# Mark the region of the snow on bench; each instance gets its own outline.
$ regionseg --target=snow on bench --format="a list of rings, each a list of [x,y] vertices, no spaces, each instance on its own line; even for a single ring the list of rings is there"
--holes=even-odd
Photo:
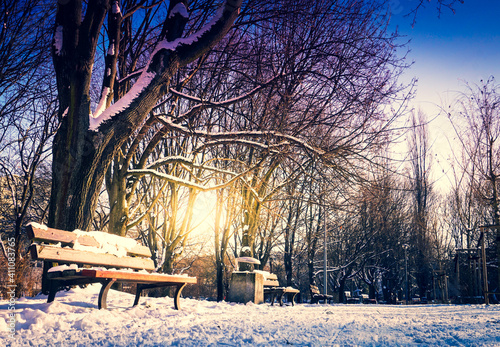
[[[173,286],[176,290],[174,297],[174,306],[177,311],[180,307],[179,302],[182,290],[186,285],[196,283],[196,278],[183,275],[171,275],[151,273],[155,268],[149,248],[138,244],[135,240],[128,238],[97,231],[89,232],[77,230],[72,232],[54,229],[32,222],[27,228],[27,233],[32,242],[30,249],[32,260],[40,260],[64,264],[52,268],[47,272],[50,288],[47,302],[52,302],[57,292],[69,286],[96,283],[101,283],[102,287],[98,298],[98,309],[107,308],[106,301],[108,291],[114,283],[137,283],[137,289],[133,306],[138,304],[141,293],[145,289]],[[83,265],[87,266],[85,268],[79,267]]]

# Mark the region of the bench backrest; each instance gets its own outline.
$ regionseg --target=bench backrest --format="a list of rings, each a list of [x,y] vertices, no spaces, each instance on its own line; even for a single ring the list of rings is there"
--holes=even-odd
[[[77,230],[73,232],[65,231],[46,227],[32,222],[27,228],[27,233],[30,238],[34,242],[30,249],[31,255],[34,260],[52,261],[64,264],[73,264],[90,265],[117,268],[124,268],[154,270],[154,263],[151,258],[151,253],[149,248],[138,244],[132,239],[115,235],[99,232],[86,232]]]
[[[310,285],[310,290],[311,294],[321,294],[318,287],[314,285]]]
[[[269,274],[264,281],[264,286],[271,287],[279,287],[279,282],[276,274]]]
[[[279,287],[279,282],[276,274],[270,273],[266,271],[259,270],[255,270],[252,272],[262,274],[264,278],[263,285],[265,287]]]

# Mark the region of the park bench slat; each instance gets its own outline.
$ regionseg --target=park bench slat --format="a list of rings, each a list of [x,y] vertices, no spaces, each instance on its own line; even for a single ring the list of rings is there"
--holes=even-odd
[[[147,283],[154,282],[159,282],[175,284],[176,283],[187,283],[194,284],[198,282],[195,277],[180,276],[172,275],[154,274],[135,272],[124,272],[108,270],[86,269],[82,269],[80,275],[83,276],[98,278],[112,278],[118,280],[127,280],[127,282]]]
[[[263,286],[266,287],[279,287],[279,282],[276,280],[270,280],[266,279],[265,281],[264,279]]]
[[[78,235],[73,232],[66,231],[50,228],[38,228],[31,224],[28,225],[26,230],[29,238],[36,242],[43,242],[56,243],[60,242],[61,244],[73,246],[77,240],[80,245],[92,247],[100,247],[100,243],[93,237],[88,235]],[[137,245],[131,249],[127,249],[127,255],[134,256],[151,257],[152,255],[149,248],[141,245]]]
[[[150,259],[135,257],[120,257],[110,254],[91,253],[92,257],[89,257],[89,252],[46,245],[31,245],[31,253],[32,259],[50,261],[61,263],[69,263],[93,265],[119,268],[123,268],[154,270],[154,262]]]

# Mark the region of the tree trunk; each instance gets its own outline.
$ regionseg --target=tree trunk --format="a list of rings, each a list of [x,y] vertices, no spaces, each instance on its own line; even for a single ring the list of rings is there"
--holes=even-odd
[[[339,282],[339,290],[338,303],[344,303],[345,289],[345,278],[341,278]]]

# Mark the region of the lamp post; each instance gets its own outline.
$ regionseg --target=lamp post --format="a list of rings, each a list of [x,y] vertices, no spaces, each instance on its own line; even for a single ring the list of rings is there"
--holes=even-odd
[[[328,294],[327,291],[328,280],[327,275],[327,236],[326,217],[326,209],[325,209],[324,228],[324,294],[326,295]]]
[[[404,244],[403,246],[405,253],[405,295],[406,303],[408,306],[409,300],[409,296],[408,277],[408,255],[407,251],[409,247],[409,245],[408,244]]]

